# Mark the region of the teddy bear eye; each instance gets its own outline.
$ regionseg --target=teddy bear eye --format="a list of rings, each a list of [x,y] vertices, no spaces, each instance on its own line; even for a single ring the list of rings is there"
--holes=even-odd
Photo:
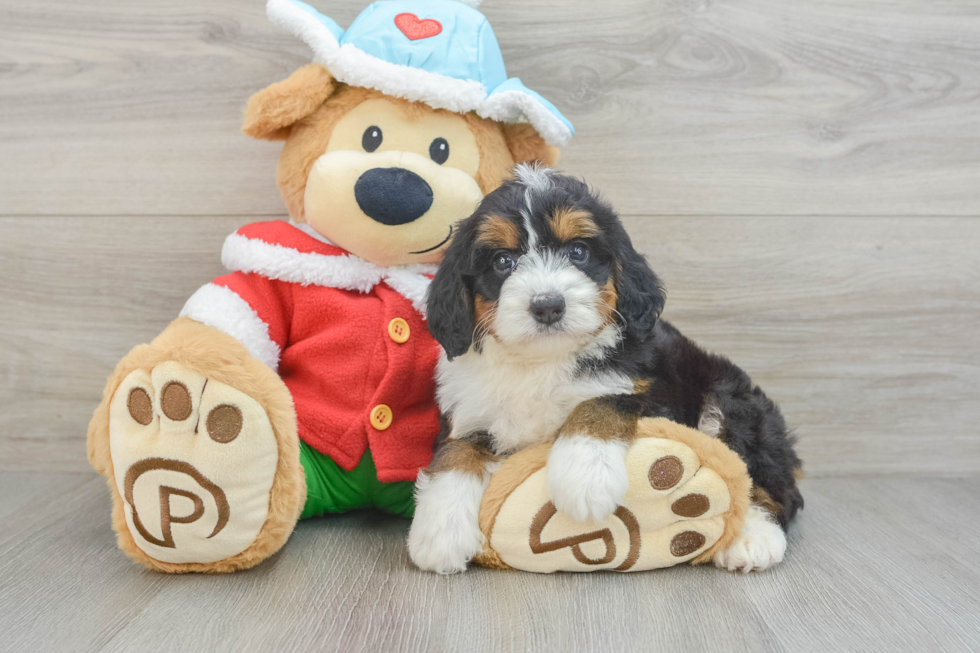
[[[383,134],[380,128],[376,126],[372,126],[367,128],[362,137],[362,146],[365,151],[369,153],[374,152],[381,144],[383,140]]]
[[[433,140],[429,149],[430,158],[439,165],[443,164],[449,158],[449,145],[446,139],[440,137]]]

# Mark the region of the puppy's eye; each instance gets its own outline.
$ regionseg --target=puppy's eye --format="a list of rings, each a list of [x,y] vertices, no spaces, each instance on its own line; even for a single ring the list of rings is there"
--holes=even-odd
[[[574,243],[569,247],[568,252],[569,259],[574,263],[578,264],[585,263],[589,258],[590,252],[587,246],[581,243]]]
[[[506,274],[513,270],[515,262],[512,256],[505,252],[499,252],[494,256],[493,263],[494,269],[499,273]]]
[[[375,125],[367,128],[362,137],[362,147],[366,152],[371,153],[378,149],[383,140],[383,134],[381,129]]]
[[[429,149],[430,158],[436,163],[441,165],[446,162],[449,156],[449,145],[446,139],[440,137],[433,140]]]

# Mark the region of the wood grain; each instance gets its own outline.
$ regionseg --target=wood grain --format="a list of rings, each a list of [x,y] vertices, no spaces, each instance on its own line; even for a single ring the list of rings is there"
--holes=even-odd
[[[111,651],[355,651],[683,651],[973,651],[980,647],[978,546],[978,479],[809,479],[801,486],[808,504],[792,528],[786,561],[766,573],[743,576],[709,567],[681,567],[653,572],[540,575],[476,569],[449,578],[421,572],[411,565],[404,544],[408,522],[367,512],[303,521],[280,554],[253,570],[228,576],[165,576],[134,566],[116,549],[109,523],[109,499],[103,480],[90,475],[52,475],[49,489],[13,511],[5,510],[6,494],[0,497],[0,556],[0,629],[8,650]]]
[[[957,474],[980,471],[980,439],[976,398],[980,392],[980,352],[975,343],[980,319],[980,221],[954,218],[789,218],[631,217],[625,220],[636,244],[664,279],[670,295],[664,317],[707,348],[731,356],[782,406],[789,423],[796,428],[808,474],[819,476],[858,473]],[[0,218],[0,406],[0,469],[84,471],[84,432],[106,377],[129,348],[149,340],[165,327],[195,289],[223,272],[218,257],[223,239],[244,221],[233,217]]]
[[[623,212],[650,215],[977,215],[980,207],[980,8],[970,0],[903,0],[782,2],[775,0],[613,0],[606,2],[491,0],[483,6],[501,42],[511,73],[554,101],[578,127],[578,136],[564,154],[563,167],[601,187]],[[251,142],[238,131],[247,96],[309,60],[307,47],[268,24],[261,0],[104,1],[97,3],[0,0],[0,141],[0,214],[99,215],[269,215],[283,212],[273,181],[279,144]],[[364,3],[319,0],[315,5],[347,26]]]

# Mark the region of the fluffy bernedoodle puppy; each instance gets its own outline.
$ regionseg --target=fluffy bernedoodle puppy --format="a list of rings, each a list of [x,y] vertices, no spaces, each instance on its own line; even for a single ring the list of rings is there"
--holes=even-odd
[[[628,487],[625,455],[641,417],[665,417],[720,439],[746,462],[754,487],[751,507],[739,538],[714,558],[717,566],[739,571],[763,570],[781,561],[786,547],[785,528],[804,503],[796,484],[801,464],[779,408],[730,360],[704,351],[659,317],[666,301],[663,286],[642,255],[635,250],[617,215],[582,182],[547,169],[519,166],[515,178],[485,197],[473,216],[463,221],[428,292],[428,326],[447,354],[438,367],[438,402],[443,413],[444,433],[434,460],[417,480],[417,507],[409,538],[409,553],[418,567],[442,573],[461,572],[483,544],[477,518],[484,490],[502,458],[529,446],[555,440],[548,459],[548,488],[556,509],[579,521],[600,520],[616,509]]]

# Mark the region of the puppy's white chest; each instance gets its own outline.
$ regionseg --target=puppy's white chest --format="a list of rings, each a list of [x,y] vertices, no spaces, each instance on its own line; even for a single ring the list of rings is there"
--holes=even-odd
[[[577,376],[574,360],[559,360],[528,364],[519,364],[502,360],[486,349],[482,354],[471,352],[450,362],[441,360],[438,370],[438,400],[442,410],[451,415],[453,437],[460,437],[476,431],[486,430],[494,437],[498,452],[512,452],[547,440],[552,437],[573,409],[581,402],[598,396],[632,392],[632,381],[621,374],[612,374]]]

